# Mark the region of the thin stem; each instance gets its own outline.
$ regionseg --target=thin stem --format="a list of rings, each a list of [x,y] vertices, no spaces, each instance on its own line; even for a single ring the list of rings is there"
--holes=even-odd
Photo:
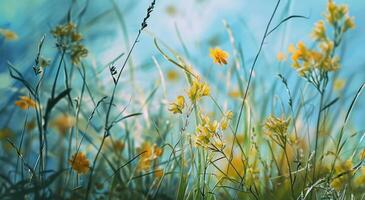
[[[316,129],[315,146],[314,158],[313,165],[313,170],[312,181],[315,181],[316,175],[315,176],[316,168],[317,155],[318,149],[318,143],[319,137],[320,125],[322,109],[323,102],[324,96],[324,88],[320,93],[320,99],[319,110],[317,120]]]

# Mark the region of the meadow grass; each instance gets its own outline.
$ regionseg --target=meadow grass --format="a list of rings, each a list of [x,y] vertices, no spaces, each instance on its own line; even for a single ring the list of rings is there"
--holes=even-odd
[[[276,25],[273,19],[277,16],[281,0],[276,1],[261,37],[250,66],[245,65],[245,59],[241,45],[237,44],[234,31],[226,20],[222,25],[231,45],[229,52],[213,45],[208,53],[215,68],[227,68],[222,80],[212,81],[191,62],[192,56],[176,24],[176,33],[183,52],[179,52],[151,33],[155,49],[159,52],[159,57],[154,56],[150,59],[158,72],[157,80],[147,80],[153,83],[148,91],[136,83],[139,67],[132,60],[134,50],[155,14],[156,0],[151,1],[131,44],[124,15],[119,9],[116,1],[112,0],[112,6],[122,30],[126,49],[100,70],[109,69],[108,84],[102,84],[97,70],[89,70],[87,59],[90,52],[84,44],[82,29],[82,18],[87,6],[77,15],[71,6],[62,22],[50,31],[56,46],[57,55],[51,60],[43,58],[45,41],[51,39],[45,34],[39,41],[30,79],[9,61],[8,65],[9,75],[18,83],[14,96],[0,114],[4,122],[0,131],[2,154],[0,199],[333,199],[365,199],[365,150],[362,144],[365,136],[364,131],[350,129],[351,116],[365,87],[365,83],[350,95],[343,96],[346,84],[337,78],[342,65],[339,49],[347,32],[355,28],[355,24],[347,6],[328,1],[323,19],[315,24],[312,34],[312,44],[299,43],[288,47],[288,52],[281,52],[277,55],[278,63],[292,68],[292,74],[278,74],[267,93],[261,92],[260,80],[254,75],[260,70],[255,70],[262,56],[266,40],[289,21],[296,19],[306,20],[307,16],[295,15],[284,16]],[[11,31],[0,29],[0,33],[7,41],[18,38]],[[172,100],[168,94],[174,92],[171,87],[178,79],[182,82],[176,95]],[[162,68],[162,63],[167,63],[174,68],[167,71]],[[131,92],[139,96],[134,100],[129,96]],[[17,124],[17,128],[10,127],[11,122]]]

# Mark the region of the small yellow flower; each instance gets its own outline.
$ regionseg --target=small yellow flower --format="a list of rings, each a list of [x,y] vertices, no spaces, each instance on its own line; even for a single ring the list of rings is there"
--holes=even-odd
[[[209,96],[210,94],[210,90],[209,85],[203,82],[199,82],[195,80],[194,80],[192,84],[192,85],[188,91],[188,95],[191,101],[194,103],[199,100],[200,100],[201,97],[205,96]]]
[[[15,103],[15,105],[22,109],[22,110],[26,110],[30,108],[35,108],[36,106],[36,102],[29,97],[27,96],[19,96],[20,100],[17,100]]]
[[[172,81],[177,81],[179,79],[179,75],[177,71],[175,70],[168,70],[167,73],[167,80]]]
[[[333,89],[336,91],[340,91],[345,87],[346,83],[346,81],[342,79],[336,79],[333,84]]]
[[[288,48],[288,52],[292,54],[296,51],[296,49],[294,44],[290,44]]]
[[[73,169],[79,174],[86,174],[88,172],[89,168],[89,161],[86,156],[81,152],[77,152],[79,153],[75,153],[69,161],[68,161],[72,168]]]
[[[269,131],[276,134],[281,135],[281,136],[286,134],[287,132],[288,127],[290,122],[290,118],[287,119],[281,118],[276,117],[271,115],[271,116],[267,118],[265,124],[265,128]]]
[[[278,52],[277,56],[277,60],[280,62],[285,60],[286,58],[286,57],[283,52]]]
[[[338,177],[338,178],[333,179],[330,184],[332,188],[333,188],[337,191],[340,191],[343,186],[344,182],[343,178],[342,177]]]
[[[170,111],[174,114],[180,113],[181,115],[185,106],[185,100],[184,96],[178,96],[175,102],[171,103],[170,106],[169,111]]]
[[[159,148],[155,143],[152,147],[150,143],[146,142],[144,142],[141,147],[137,149],[138,154],[139,153],[142,153],[138,164],[137,169],[140,171],[145,171],[151,168],[153,162],[151,161],[155,161],[158,158],[162,156],[163,153],[163,149]]]
[[[58,117],[52,122],[52,125],[63,135],[65,135],[68,129],[73,127],[75,123],[75,121],[74,117],[67,115],[62,115]]]
[[[224,130],[226,130],[229,125],[230,120],[233,118],[233,112],[229,111],[228,111],[221,120],[220,125],[221,125],[221,129]]]
[[[19,39],[18,38],[18,35],[14,32],[10,30],[6,29],[0,29],[0,35],[2,35],[5,39],[10,41],[15,40]]]
[[[229,56],[229,54],[221,49],[217,47],[218,48],[210,49],[210,57],[214,60],[212,61],[216,64],[224,65],[222,64],[226,65],[227,64],[227,60]]]
[[[327,39],[325,25],[324,26],[324,22],[325,21],[322,20],[318,21],[315,25],[314,29],[312,33],[312,37],[316,40],[321,41],[323,41]]]
[[[230,92],[229,90],[228,96],[232,97],[233,98],[239,98],[240,97],[240,93],[239,90],[231,90]]]
[[[345,32],[350,29],[354,29],[356,25],[355,26],[354,18],[346,17],[344,24],[343,31],[344,32]]]

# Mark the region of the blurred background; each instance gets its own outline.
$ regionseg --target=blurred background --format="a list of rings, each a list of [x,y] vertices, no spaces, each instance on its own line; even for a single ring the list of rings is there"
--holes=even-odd
[[[138,85],[138,91],[128,86],[123,91],[130,91],[119,95],[120,99],[129,99],[136,100],[158,86],[158,96],[154,103],[158,104],[172,101],[175,96],[185,91],[187,86],[183,79],[183,73],[164,60],[154,46],[153,39],[156,38],[181,54],[205,80],[210,83],[214,95],[221,105],[232,108],[239,103],[239,99],[232,101],[224,97],[230,96],[234,99],[237,88],[235,79],[228,80],[226,75],[234,63],[233,51],[224,21],[231,27],[235,40],[236,48],[241,50],[244,58],[241,64],[242,76],[246,77],[256,54],[268,20],[276,4],[276,0],[224,0],[157,0],[156,6],[146,30],[142,35],[132,55],[130,66],[122,78],[126,83],[132,79],[134,85]],[[0,28],[10,30],[16,33],[17,39],[12,41],[0,37],[0,108],[2,112],[0,118],[1,126],[7,123],[5,115],[18,95],[8,92],[17,90],[20,85],[10,78],[7,67],[9,61],[29,79],[34,79],[32,68],[37,51],[37,46],[42,36],[46,35],[45,43],[42,52],[43,56],[51,60],[52,66],[57,56],[57,50],[50,30],[57,25],[65,22],[65,16],[73,3],[72,16],[83,15],[79,28],[84,37],[84,43],[89,52],[85,61],[90,77],[96,79],[89,84],[101,89],[113,83],[106,65],[122,53],[126,53],[131,46],[150,1],[146,0],[79,0],[75,1],[47,0],[0,0]],[[274,98],[267,101],[259,101],[263,96],[272,93],[285,103],[288,99],[283,84],[272,87],[274,82],[278,82],[277,74],[282,74],[289,79],[289,87],[294,91],[300,85],[311,91],[306,98],[313,99],[312,105],[315,106],[317,97],[314,90],[302,79],[298,78],[294,69],[290,67],[290,61],[279,62],[276,55],[280,52],[286,53],[289,44],[301,41],[311,44],[310,33],[315,22],[323,18],[327,0],[282,0],[272,24],[276,25],[284,18],[291,15],[303,15],[309,19],[296,18],[288,21],[268,37],[254,72],[254,94],[250,94],[258,102],[273,105]],[[356,28],[346,34],[342,45],[337,53],[342,56],[341,70],[333,75],[332,80],[339,79],[345,81],[345,87],[332,94],[332,99],[341,96],[340,114],[344,115],[351,100],[365,78],[365,63],[363,52],[365,20],[364,14],[365,0],[338,0],[335,2],[348,4],[351,16],[355,17]],[[229,65],[221,67],[214,65],[209,55],[209,48],[218,46],[230,54]],[[352,116],[354,128],[359,128],[363,121],[365,97],[362,97]],[[156,63],[160,67],[164,77],[172,80],[161,85],[161,76]],[[123,58],[115,62],[117,66],[122,63]],[[270,110],[262,110],[262,115],[266,115]]]

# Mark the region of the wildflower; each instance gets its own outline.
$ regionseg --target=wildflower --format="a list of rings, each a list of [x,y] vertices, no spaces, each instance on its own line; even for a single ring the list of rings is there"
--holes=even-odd
[[[19,39],[18,38],[18,35],[14,32],[10,30],[6,29],[1,29],[0,27],[0,35],[2,35],[5,39],[10,41],[15,40]]]
[[[287,133],[288,125],[289,127],[290,118],[286,119],[282,118],[278,118],[274,116],[270,116],[270,117],[266,119],[265,126],[266,129],[271,132],[282,136],[286,134]]]
[[[27,96],[19,96],[20,100],[17,100],[15,103],[15,105],[22,109],[22,110],[26,110],[30,108],[35,108],[36,106],[36,102],[29,97]]]
[[[84,174],[88,172],[89,168],[89,161],[86,156],[81,152],[77,152],[79,153],[75,153],[69,161],[68,161],[72,168],[73,169],[79,174]]]
[[[346,83],[346,81],[342,79],[335,79],[333,83],[333,88],[335,91],[339,91],[343,89],[345,87]]]
[[[76,26],[74,23],[70,22],[68,23],[63,25],[59,25],[55,27],[52,31],[52,35],[57,39],[57,45],[61,50],[65,51],[70,54],[71,59],[72,63],[76,65],[80,63],[81,59],[87,56],[88,55],[88,51],[82,43],[80,42],[83,38],[81,34],[76,30]]]
[[[292,54],[294,53],[296,49],[294,45],[295,44],[290,44],[288,48],[288,52]]]
[[[239,98],[240,97],[240,93],[239,90],[232,90],[228,93],[228,97],[229,96],[233,98]]]
[[[138,164],[138,170],[141,171],[145,171],[151,168],[152,164],[152,162],[156,161],[156,159],[162,156],[163,152],[164,151],[155,144],[152,147],[149,142],[144,142],[141,147],[136,150],[140,153],[141,153],[141,157]]]
[[[195,142],[195,145],[198,146],[211,149],[217,151],[223,150],[225,146],[224,142],[223,142],[221,137],[218,132],[224,131],[223,130],[221,122],[219,123],[215,120],[211,120],[208,116],[201,113],[200,113],[199,117],[201,122],[197,127],[196,129],[196,133],[194,138]],[[230,111],[229,113],[228,111],[225,117],[227,120],[230,116],[231,117]],[[222,125],[225,126],[227,125]]]
[[[81,34],[77,32],[72,32],[70,38],[71,36],[71,41],[73,42],[77,42],[83,39],[83,38],[82,34]]]
[[[212,58],[214,63],[217,64],[224,65],[222,64],[226,65],[227,64],[227,60],[229,56],[229,54],[228,53],[224,51],[219,48],[213,48],[215,49],[210,49],[210,57]]]
[[[58,117],[52,122],[52,125],[63,135],[65,135],[68,129],[73,127],[75,123],[75,119],[71,116],[67,115],[62,115]]]
[[[347,16],[345,20],[342,32],[345,32],[349,30],[350,29],[354,29],[355,27],[355,25],[354,18],[351,18]]]
[[[228,177],[233,178],[243,177],[243,176],[245,172],[245,164],[243,158],[242,160],[242,155],[238,154],[233,154],[233,156],[232,160],[228,161],[227,162],[225,165],[225,171]]]
[[[209,86],[205,83],[201,82],[199,82],[196,80],[194,80],[192,84],[192,85],[188,91],[188,95],[191,101],[194,103],[199,100],[204,96],[209,96],[210,94],[210,90]]]
[[[221,128],[222,130],[226,130],[228,126],[230,121],[233,117],[233,113],[230,111],[228,111],[221,120],[220,125],[221,123]]]
[[[77,45],[73,45],[71,49],[71,60],[73,64],[79,64],[81,60],[81,58],[86,57],[88,55],[88,51],[84,46],[80,44],[75,44]]]
[[[277,56],[277,60],[280,62],[285,60],[286,59],[285,55],[281,52],[278,52]]]
[[[325,22],[321,20],[319,21],[315,24],[315,27],[312,33],[312,37],[316,40],[321,41],[327,40],[326,31],[324,23]]]
[[[343,177],[338,177],[334,179],[333,179],[330,184],[330,186],[336,190],[336,191],[340,191],[343,186],[345,181]]]
[[[185,106],[185,98],[182,96],[178,96],[175,102],[171,103],[170,106],[169,111],[173,112],[173,114],[177,114],[178,113],[182,114],[182,112]]]
[[[171,81],[175,81],[179,79],[179,75],[176,70],[168,70],[167,73],[167,80]]]

